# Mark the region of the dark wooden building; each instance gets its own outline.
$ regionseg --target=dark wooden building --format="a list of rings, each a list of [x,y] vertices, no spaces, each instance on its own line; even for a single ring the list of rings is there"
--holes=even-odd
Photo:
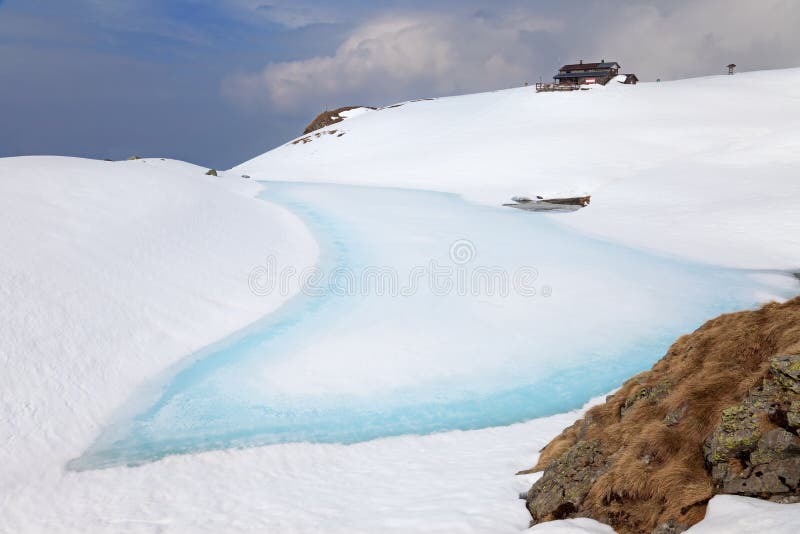
[[[576,85],[599,84],[604,85],[620,74],[620,64],[615,61],[608,62],[604,59],[599,62],[593,63],[585,63],[581,60],[578,64],[568,64],[560,68],[558,74],[554,76],[555,81],[557,85]],[[639,81],[635,74],[623,74],[627,78],[621,83],[630,84],[635,84]]]
[[[606,62],[605,60],[595,63],[585,63],[581,60],[579,64],[572,64],[564,65],[554,77],[558,85],[581,85],[598,83],[604,85],[614,77],[619,74],[620,65],[616,62]]]
[[[599,62],[593,63],[585,63],[581,60],[578,64],[570,64],[562,66],[554,77],[555,84],[537,82],[536,87],[537,92],[550,91],[568,91],[588,88],[584,86],[595,84],[605,85],[616,77],[622,75],[624,79],[618,78],[619,83],[633,85],[639,82],[638,77],[631,73],[620,74],[620,64],[614,61],[608,62],[604,59]]]

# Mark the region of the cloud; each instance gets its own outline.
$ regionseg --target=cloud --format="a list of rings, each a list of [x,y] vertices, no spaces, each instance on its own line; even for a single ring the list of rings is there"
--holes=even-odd
[[[522,36],[529,32],[551,31],[559,26],[557,22],[528,15],[520,17],[490,17],[480,13],[461,18],[429,13],[408,13],[388,15],[371,20],[353,30],[332,54],[296,61],[272,63],[259,72],[235,76],[225,81],[225,91],[233,100],[252,105],[265,104],[285,110],[301,109],[310,103],[318,105],[341,103],[380,96],[384,102],[416,91],[424,95],[438,95],[522,84],[531,74],[530,65],[534,52],[522,43]]]
[[[797,53],[800,48],[800,34],[797,30],[797,23],[800,19],[800,3],[793,0],[703,0],[687,2],[675,2],[666,8],[661,4],[641,4],[626,6],[615,13],[614,22],[586,42],[585,50],[603,50],[606,57],[614,56],[645,79],[660,77],[665,79],[723,73],[728,63],[735,62],[743,71],[800,65]]]
[[[731,60],[745,70],[797,65],[796,51],[800,49],[800,34],[795,27],[800,17],[800,3],[793,0],[677,0],[667,3],[650,0],[632,0],[610,4],[602,0],[575,5],[538,3],[510,3],[501,8],[490,5],[477,10],[467,8],[382,14],[353,28],[337,49],[328,54],[295,61],[269,63],[260,71],[234,75],[222,82],[225,95],[248,108],[265,108],[286,112],[339,104],[386,103],[399,99],[479,91],[516,85],[539,78],[549,79],[559,62],[608,58],[622,62],[624,70],[636,72],[642,80],[665,79],[719,73]]]
[[[351,104],[380,105],[413,98],[483,91],[551,78],[559,64],[582,59],[615,59],[647,81],[725,72],[724,66],[733,61],[742,70],[798,66],[800,0],[521,0],[371,0],[76,0],[68,3],[60,0],[0,0],[0,62],[6,75],[0,90],[6,128],[0,130],[0,155],[23,153],[58,153],[116,157],[134,151],[160,153],[223,167],[259,153],[294,136],[321,107]],[[126,110],[124,126],[109,120],[109,110]],[[206,135],[209,126],[232,133],[224,140]]]
[[[230,9],[246,17],[266,20],[289,29],[297,29],[316,24],[328,24],[340,22],[343,10],[341,6],[333,6],[327,3],[312,2],[308,0],[224,0]]]

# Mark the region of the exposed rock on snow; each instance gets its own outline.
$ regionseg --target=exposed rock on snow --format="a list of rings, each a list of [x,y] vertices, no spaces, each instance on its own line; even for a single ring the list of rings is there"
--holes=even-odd
[[[706,323],[699,330],[678,340],[651,370],[631,378],[605,404],[595,407],[542,450],[537,467],[545,472],[528,492],[527,505],[534,522],[570,517],[589,517],[611,525],[620,532],[679,532],[703,518],[706,504],[716,493],[734,493],[787,503],[800,501],[800,416],[800,297],[783,304],[769,304],[761,309],[725,315]]]
[[[687,527],[684,525],[678,523],[674,520],[670,520],[659,525],[653,530],[651,534],[678,534],[685,531]]]
[[[723,411],[720,423],[704,444],[704,452],[706,463],[711,466],[712,479],[717,490],[723,493],[761,497],[777,502],[800,502],[800,439],[796,434],[799,425],[796,414],[800,399],[800,355],[774,357],[770,364],[770,373],[763,383],[752,390],[742,402]]]
[[[356,116],[364,111],[376,109],[371,107],[357,106],[347,106],[338,108],[334,110],[326,110],[321,113],[304,129],[303,134],[308,134],[320,129],[325,128],[349,118]]]
[[[318,139],[326,135],[336,135],[336,137],[341,137],[345,135],[345,132],[338,133],[339,131],[335,129],[332,130],[320,131],[310,134],[304,136],[291,141],[292,145],[304,144],[312,142],[315,138]]]
[[[636,405],[642,403],[656,404],[668,394],[671,388],[671,382],[668,380],[663,380],[652,386],[643,387],[633,394],[626,398],[620,410],[620,419],[624,418],[627,413]],[[670,418],[670,414],[664,417],[671,420],[674,416]]]
[[[552,519],[559,519],[574,516],[579,509],[592,486],[608,467],[608,458],[601,450],[599,440],[578,441],[563,454],[549,465],[542,478],[533,486],[528,495],[528,507],[535,523]]]

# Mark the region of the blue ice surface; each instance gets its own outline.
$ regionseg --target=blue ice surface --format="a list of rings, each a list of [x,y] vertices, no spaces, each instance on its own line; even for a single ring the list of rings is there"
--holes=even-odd
[[[352,443],[388,436],[501,426],[575,409],[594,396],[608,392],[630,376],[651,366],[677,337],[721,313],[753,306],[762,283],[743,271],[724,269],[667,258],[580,235],[539,214],[475,205],[449,194],[395,189],[296,183],[268,182],[263,197],[289,208],[307,223],[320,243],[322,272],[348,268],[355,273],[369,266],[391,266],[403,275],[433,259],[446,266],[453,243],[468,243],[474,254],[470,266],[502,266],[509,271],[531,265],[538,269],[537,296],[493,299],[482,295],[437,294],[423,287],[410,296],[364,294],[341,296],[331,282],[324,279],[317,294],[296,296],[275,313],[193,355],[136,394],[84,454],[68,463],[68,470],[84,470],[151,462],[168,455],[291,442]],[[297,353],[310,349],[320,357],[320,381],[340,365],[353,365],[354,383],[321,388],[318,392],[287,389],[275,393],[257,379],[277,364],[292,363]],[[399,381],[392,387],[368,388],[372,380],[393,384],[392,370],[403,369],[405,357],[418,382]],[[370,346],[353,345],[352,352],[370,360],[351,360],[332,342],[347,335]],[[373,375],[358,375],[359,362],[379,363],[386,357],[389,373],[377,365]],[[388,339],[372,336],[370,330],[388,326]]]

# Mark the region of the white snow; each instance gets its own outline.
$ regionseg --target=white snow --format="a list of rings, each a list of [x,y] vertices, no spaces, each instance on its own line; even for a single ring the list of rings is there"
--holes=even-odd
[[[800,523],[800,504],[779,504],[752,498],[728,495],[719,495],[710,500],[704,520],[687,530],[687,534],[733,534],[756,533],[785,534],[797,534]]]
[[[593,194],[591,207],[569,216],[556,215],[558,221],[601,237],[699,261],[744,268],[785,269],[800,267],[800,219],[796,202],[800,192],[797,170],[800,160],[800,68],[654,83],[600,85],[589,91],[538,94],[530,87],[402,104],[350,119],[340,127],[346,136],[321,138],[306,144],[287,144],[235,167],[260,179],[316,181],[419,188],[460,193],[471,200],[498,205],[516,195],[548,197]]]
[[[207,532],[249,532],[404,533],[411,532],[466,533],[471,532],[510,533],[523,531],[531,520],[518,493],[528,490],[528,482],[515,480],[514,473],[535,463],[537,451],[581,414],[576,411],[510,426],[466,432],[459,431],[425,436],[402,436],[349,445],[300,443],[168,457],[162,461],[133,468],[120,467],[77,473],[55,472],[44,481],[34,471],[30,483],[8,488],[0,521],[0,532]]]
[[[609,526],[588,518],[576,518],[570,519],[543,523],[536,525],[530,529],[530,532],[538,534],[613,534],[615,531]]]
[[[204,176],[206,169],[179,162],[150,159],[125,162],[108,162],[56,157],[0,158],[0,281],[0,351],[3,371],[0,375],[0,466],[3,509],[0,532],[31,532],[39,509],[52,506],[44,493],[62,479],[64,463],[82,452],[112,415],[140,385],[194,351],[276,309],[287,298],[277,294],[259,299],[248,290],[247,274],[270,253],[291,265],[313,265],[318,255],[317,244],[302,222],[287,210],[252,197],[261,187],[248,180]],[[31,499],[26,506],[17,501],[26,496]],[[70,494],[60,498],[69,506]]]
[[[374,111],[372,108],[363,107],[359,107],[350,110],[346,110],[339,113],[340,116],[346,119],[350,119]]]
[[[730,495],[717,495],[710,500],[704,519],[687,530],[685,534],[748,534],[759,533],[782,534],[797,534],[800,523],[800,504],[778,504],[759,499]],[[606,534],[615,532],[610,527],[589,519],[580,518],[539,524],[529,530],[532,534]]]
[[[320,252],[313,235],[293,212],[255,197],[260,185],[240,178],[381,185],[454,192],[493,206],[515,196],[592,194],[592,206],[578,212],[553,216],[552,220],[602,238],[710,264],[771,270],[800,267],[800,214],[795,206],[800,190],[800,68],[654,84],[618,85],[571,93],[536,93],[530,88],[425,101],[353,115],[341,124],[342,137],[322,136],[304,144],[288,144],[213,178],[191,164],[153,159],[124,162],[104,162],[52,157],[0,158],[0,356],[4,367],[0,379],[0,532],[520,532],[530,519],[517,495],[536,477],[513,477],[513,473],[536,463],[536,451],[581,414],[577,411],[504,427],[380,439],[351,445],[297,443],[174,456],[138,467],[71,472],[63,467],[86,450],[116,412],[144,383],[169,373],[181,359],[280,307],[290,295],[252,296],[247,275],[269,255],[300,270],[317,262]],[[710,502],[708,518],[692,532],[745,532],[788,529],[797,522],[797,507],[719,496]],[[539,525],[532,532],[610,532],[609,528],[586,519]],[[427,235],[408,235],[423,244]]]

